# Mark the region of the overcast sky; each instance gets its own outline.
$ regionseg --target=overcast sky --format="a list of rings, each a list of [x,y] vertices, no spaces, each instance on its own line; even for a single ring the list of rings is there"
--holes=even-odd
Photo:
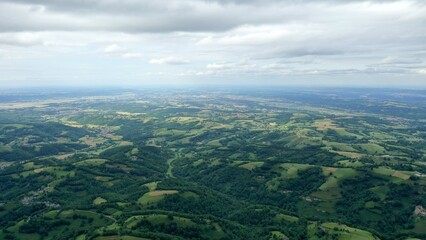
[[[292,85],[333,85],[426,87],[426,0],[378,0],[374,1],[342,0],[154,0],[0,0],[0,86],[89,85],[116,85],[173,84]]]

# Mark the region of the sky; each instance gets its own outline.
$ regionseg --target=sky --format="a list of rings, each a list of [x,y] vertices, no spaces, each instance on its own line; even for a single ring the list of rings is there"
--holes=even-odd
[[[163,85],[233,85],[256,86],[262,85],[315,86],[365,86],[426,88],[426,0],[379,0],[373,1],[349,0],[152,0],[0,0],[0,86],[112,86]]]

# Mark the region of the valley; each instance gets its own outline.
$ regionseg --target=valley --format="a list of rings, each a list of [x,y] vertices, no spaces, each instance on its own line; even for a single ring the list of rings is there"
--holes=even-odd
[[[173,89],[117,90],[74,93],[75,97],[65,98],[48,93],[23,97],[16,95],[6,96],[0,106],[0,239],[245,239],[353,239],[357,240],[392,239],[426,239],[426,93],[418,90],[366,89],[248,89],[203,89],[185,90]]]

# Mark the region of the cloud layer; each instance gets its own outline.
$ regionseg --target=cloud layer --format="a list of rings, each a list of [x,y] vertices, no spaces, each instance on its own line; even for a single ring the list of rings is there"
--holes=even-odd
[[[268,84],[361,85],[403,85],[426,86],[425,70],[426,66],[426,3],[421,0],[392,0],[372,1],[350,0],[345,1],[329,0],[320,1],[306,0],[161,0],[157,1],[139,0],[2,0],[0,4],[0,73],[0,85],[18,84],[23,85],[89,83],[94,85],[105,84],[147,84],[159,82],[168,83]]]

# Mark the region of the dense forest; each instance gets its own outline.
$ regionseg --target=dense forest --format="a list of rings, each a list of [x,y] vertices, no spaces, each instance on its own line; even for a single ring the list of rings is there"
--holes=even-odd
[[[283,89],[234,89],[150,90],[110,90],[67,92],[62,97],[54,92],[3,95],[0,109],[0,239],[261,239],[316,239],[403,240],[426,239],[426,92],[411,90],[369,89],[323,89],[307,90]]]

